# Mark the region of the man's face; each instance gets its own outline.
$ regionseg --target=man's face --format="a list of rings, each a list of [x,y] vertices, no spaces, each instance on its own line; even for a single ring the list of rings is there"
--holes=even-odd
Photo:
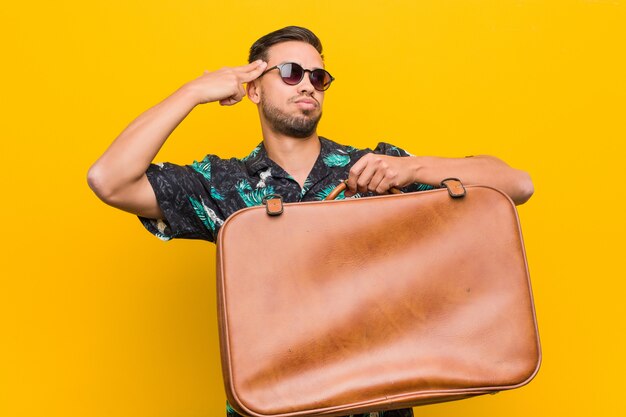
[[[279,69],[273,69],[256,81],[262,122],[267,123],[272,130],[292,137],[305,138],[315,133],[317,125],[321,117],[324,92],[316,90],[310,83],[309,72],[306,72],[301,82],[296,85],[289,85],[282,81]],[[314,47],[306,43],[298,41],[289,41],[272,46],[268,51],[268,62],[267,69],[279,64],[291,62],[296,63],[306,69],[325,68],[320,55]]]

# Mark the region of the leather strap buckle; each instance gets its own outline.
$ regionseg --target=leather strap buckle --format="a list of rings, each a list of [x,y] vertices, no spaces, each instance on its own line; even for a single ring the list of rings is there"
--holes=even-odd
[[[262,202],[266,207],[266,211],[268,215],[273,216],[277,216],[283,213],[283,200],[281,195],[275,194],[271,194],[263,197]]]
[[[466,196],[466,190],[461,181],[457,178],[447,178],[442,180],[440,184],[441,187],[446,187],[451,198],[460,198]]]

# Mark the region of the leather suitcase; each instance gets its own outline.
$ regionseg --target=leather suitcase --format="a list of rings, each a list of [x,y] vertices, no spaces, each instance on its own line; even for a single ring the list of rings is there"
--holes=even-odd
[[[218,310],[222,367],[227,398],[234,409],[245,416],[281,416],[342,415],[401,408],[462,398],[516,388],[528,383],[539,370],[541,352],[528,271],[516,207],[502,191],[484,186],[463,186],[456,180],[442,182],[443,188],[422,192],[344,200],[282,204],[280,197],[269,199],[265,205],[240,210],[228,218],[220,230],[217,241]]]

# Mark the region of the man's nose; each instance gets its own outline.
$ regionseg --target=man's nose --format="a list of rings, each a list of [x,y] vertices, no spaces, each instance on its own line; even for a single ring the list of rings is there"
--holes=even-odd
[[[302,80],[299,84],[298,87],[298,91],[301,93],[308,93],[312,94],[315,90],[310,81],[309,73],[305,73],[305,74]]]

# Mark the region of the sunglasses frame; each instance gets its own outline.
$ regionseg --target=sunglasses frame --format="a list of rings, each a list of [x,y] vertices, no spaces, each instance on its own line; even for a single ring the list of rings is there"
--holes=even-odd
[[[317,91],[323,91],[327,90],[335,79],[329,72],[324,69],[320,68],[316,68],[312,70],[303,68],[301,65],[293,62],[285,62],[287,63],[282,63],[267,69],[259,76],[259,78],[267,73],[272,70],[277,69],[279,70],[281,80],[288,85],[298,85],[304,78],[306,72],[309,72],[309,80],[313,86]],[[302,75],[298,81],[294,84],[288,83],[285,79],[282,74],[282,67],[286,65],[294,65],[302,69]],[[326,73],[330,77],[330,81],[325,85],[325,88],[320,89],[314,86],[312,76],[314,71],[322,71]]]

